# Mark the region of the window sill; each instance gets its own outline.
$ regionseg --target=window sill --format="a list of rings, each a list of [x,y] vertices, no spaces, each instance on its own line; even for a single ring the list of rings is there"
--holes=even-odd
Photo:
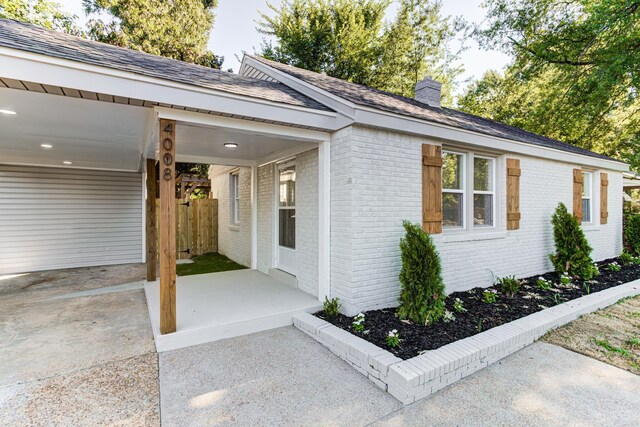
[[[500,231],[492,230],[490,231],[475,231],[471,232],[465,231],[452,231],[450,232],[444,231],[440,240],[444,243],[449,243],[469,241],[494,240],[500,239],[504,239],[508,236],[506,231]]]
[[[587,224],[582,224],[581,226],[583,231],[598,231],[600,230],[600,226],[599,224],[595,224],[589,223]]]
[[[230,231],[240,232],[240,228],[239,224],[237,225],[229,225],[229,227],[228,227]]]

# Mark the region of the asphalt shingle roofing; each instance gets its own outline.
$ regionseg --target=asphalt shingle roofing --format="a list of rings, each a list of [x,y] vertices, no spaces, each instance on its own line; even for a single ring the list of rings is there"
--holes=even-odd
[[[235,74],[206,67],[97,42],[59,32],[49,30],[33,25],[0,18],[0,46],[113,69],[229,93],[285,104],[322,110],[329,110],[326,106],[307,97],[283,84],[240,76]]]
[[[261,57],[251,56],[255,59],[273,68],[286,73],[303,81],[360,106],[364,106],[388,112],[454,127],[493,136],[534,145],[602,159],[613,160],[609,157],[566,143],[539,135],[492,120],[448,108],[441,108],[433,107],[413,99],[378,90],[365,86],[352,83],[318,73],[276,62]]]

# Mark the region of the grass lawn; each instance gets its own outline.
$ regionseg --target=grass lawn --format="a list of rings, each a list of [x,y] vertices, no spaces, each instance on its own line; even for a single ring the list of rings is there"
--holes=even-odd
[[[609,307],[581,317],[575,321],[548,334],[544,337],[545,341],[591,357],[640,375],[640,296],[630,298],[626,298]]]
[[[183,276],[219,272],[244,269],[247,268],[231,260],[225,256],[218,253],[209,253],[198,256],[195,256],[191,259],[195,262],[188,264],[181,264],[177,265],[177,276]]]

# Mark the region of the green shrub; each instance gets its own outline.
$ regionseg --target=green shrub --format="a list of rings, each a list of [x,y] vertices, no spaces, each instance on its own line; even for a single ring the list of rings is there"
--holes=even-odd
[[[496,284],[499,285],[502,293],[512,298],[520,289],[522,285],[521,282],[513,276],[506,276],[502,278],[496,278]]]
[[[634,256],[629,253],[625,251],[620,255],[619,259],[620,261],[623,265],[628,265],[633,263],[634,261]]]
[[[631,253],[636,256],[640,256],[640,215],[637,214],[633,215],[629,215],[626,220],[625,225],[624,232],[625,242]]]
[[[553,264],[555,269],[559,274],[566,273],[572,276],[576,276],[584,280],[589,280],[597,274],[597,270],[590,255],[592,250],[576,218],[568,212],[566,206],[560,203],[552,217],[554,240],[556,248],[556,252],[549,255],[550,259]]]
[[[426,324],[436,322],[443,318],[445,306],[445,286],[442,278],[440,258],[430,236],[418,225],[406,221],[402,223],[407,233],[400,243],[402,262],[402,266],[399,278],[401,285],[401,290],[398,314],[401,319],[408,319],[419,324]]]
[[[339,313],[340,306],[339,299],[337,298],[328,299],[325,295],[325,299],[323,303],[323,309],[325,316],[329,319],[333,319],[337,317]]]

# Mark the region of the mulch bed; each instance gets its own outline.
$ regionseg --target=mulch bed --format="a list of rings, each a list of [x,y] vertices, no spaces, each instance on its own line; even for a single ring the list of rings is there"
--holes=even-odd
[[[398,319],[394,308],[365,311],[365,332],[357,332],[352,329],[353,317],[341,315],[333,319],[327,319],[322,311],[314,315],[391,352],[402,359],[412,358],[427,350],[432,350],[448,344],[564,302],[635,280],[640,278],[640,265],[622,265],[619,259],[614,258],[596,263],[600,270],[600,275],[590,282],[585,283],[573,280],[572,284],[566,287],[559,285],[558,275],[554,272],[522,279],[522,287],[516,295],[509,297],[501,293],[499,287],[477,288],[448,295],[446,301],[446,308],[455,315],[455,320],[446,323],[441,322],[425,326]],[[400,338],[399,347],[391,348],[386,344],[387,333],[394,329],[398,331]],[[496,289],[497,298],[495,303],[486,303],[483,299],[483,292],[488,289]],[[536,282],[540,276],[554,283],[550,290],[539,290]],[[607,270],[605,266],[614,260],[622,267],[620,272],[612,272]],[[466,312],[455,312],[453,305],[456,298],[461,299]]]

